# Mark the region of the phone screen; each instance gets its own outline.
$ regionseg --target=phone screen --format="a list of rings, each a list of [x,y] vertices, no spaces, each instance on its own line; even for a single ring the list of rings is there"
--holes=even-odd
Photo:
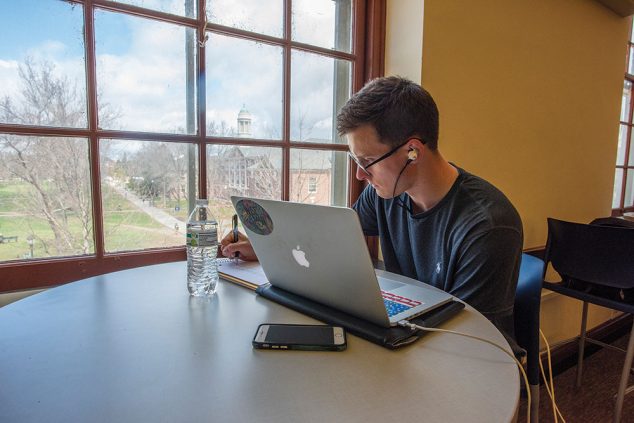
[[[278,344],[302,344],[325,345],[334,344],[334,339],[333,328],[326,326],[281,326],[271,325],[268,330],[265,340],[267,342]]]

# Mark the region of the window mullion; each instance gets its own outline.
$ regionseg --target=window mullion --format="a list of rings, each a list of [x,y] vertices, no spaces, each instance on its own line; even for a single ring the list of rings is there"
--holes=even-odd
[[[291,45],[292,11],[292,0],[284,0],[284,23],[283,36],[284,40],[283,61],[283,130],[282,139],[283,143],[282,154],[282,199],[287,201],[290,197],[290,124],[291,106],[290,102],[291,94],[291,62],[292,50]]]
[[[87,0],[84,5],[84,32],[85,52],[87,107],[89,138],[90,172],[92,198],[93,230],[93,238],[95,245],[95,254],[98,259],[103,259],[105,252],[105,242],[103,218],[102,196],[100,180],[99,139],[97,134],[98,130],[98,104],[96,84],[95,28],[94,23],[94,17],[92,0]]]

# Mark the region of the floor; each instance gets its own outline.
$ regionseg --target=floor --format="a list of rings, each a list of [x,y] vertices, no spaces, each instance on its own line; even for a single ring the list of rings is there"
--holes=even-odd
[[[566,422],[611,422],[613,417],[614,401],[622,369],[625,354],[606,349],[602,349],[584,360],[584,366],[581,389],[576,390],[574,386],[576,375],[576,366],[565,371],[554,378],[555,390],[555,398],[560,411]],[[550,398],[543,384],[540,390],[540,422],[555,422]],[[634,423],[634,392],[630,392],[625,399],[621,423]],[[526,422],[526,398],[521,398],[518,422]],[[623,348],[627,346],[628,334],[612,344]],[[630,374],[629,386],[634,384],[634,375]]]

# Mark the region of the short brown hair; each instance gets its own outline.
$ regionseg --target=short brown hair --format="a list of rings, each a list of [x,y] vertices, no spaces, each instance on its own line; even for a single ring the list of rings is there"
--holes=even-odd
[[[395,146],[403,142],[409,137],[418,136],[432,150],[437,150],[439,119],[438,109],[435,102],[430,94],[419,85],[405,78],[396,76],[389,76],[375,79],[366,84],[362,89],[351,97],[342,108],[337,117],[337,131],[341,136],[365,124],[372,124],[376,130],[382,143]]]

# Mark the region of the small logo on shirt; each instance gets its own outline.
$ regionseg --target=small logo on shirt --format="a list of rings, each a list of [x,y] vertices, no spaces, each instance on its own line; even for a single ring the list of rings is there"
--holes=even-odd
[[[437,262],[436,267],[436,272],[438,275],[441,271],[441,262]]]

